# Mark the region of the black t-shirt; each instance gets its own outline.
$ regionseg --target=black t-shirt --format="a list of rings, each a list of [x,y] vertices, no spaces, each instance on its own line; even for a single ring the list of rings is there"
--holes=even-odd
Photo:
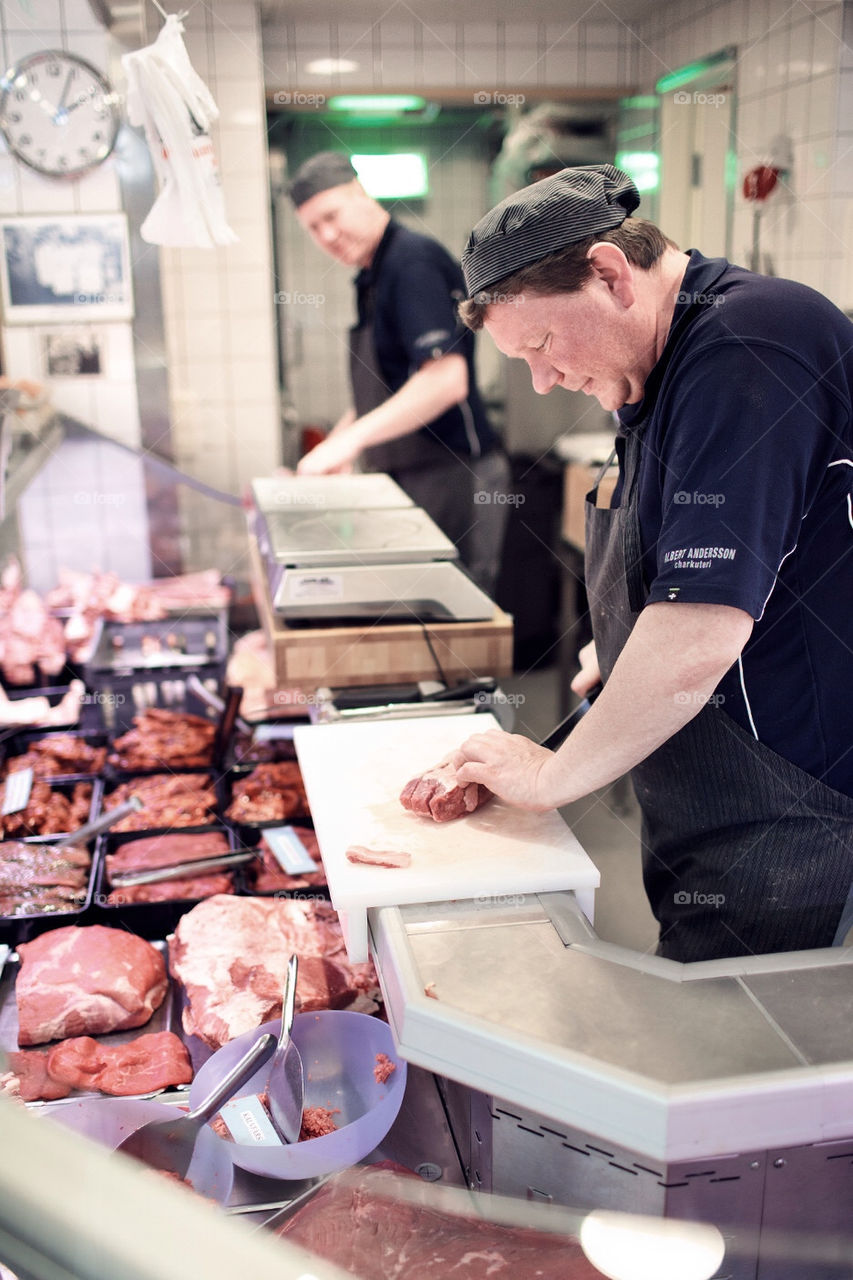
[[[624,430],[633,431],[645,420],[639,478],[640,527],[648,602],[680,601],[724,604],[743,609],[756,620],[750,641],[715,693],[724,710],[761,742],[840,792],[853,794],[853,324],[821,294],[794,282],[759,276],[692,250],[664,352],[646,384],[643,401],[619,411]]]
[[[390,220],[370,267],[362,270],[356,278],[359,324],[365,320],[365,295],[370,285],[375,285],[374,312],[374,338],[379,367],[391,392],[397,392],[424,363],[452,352],[464,355],[468,370],[468,396],[465,402],[450,408],[422,430],[440,438],[455,454],[477,456],[490,450],[498,441],[490,426],[477,386],[474,365],[474,334],[458,320],[457,307],[466,294],[461,268],[438,242]]]

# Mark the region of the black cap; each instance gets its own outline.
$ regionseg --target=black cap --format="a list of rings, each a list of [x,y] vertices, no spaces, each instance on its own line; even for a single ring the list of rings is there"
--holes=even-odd
[[[595,165],[562,169],[560,173],[526,187],[505,199],[481,219],[472,231],[462,257],[462,266],[470,298],[523,267],[573,243],[619,226],[640,203],[639,193],[632,179],[625,173],[610,165]]]
[[[295,207],[298,208],[314,195],[333,187],[349,183],[358,177],[348,155],[341,152],[327,151],[316,154],[300,166],[290,183],[288,192]]]

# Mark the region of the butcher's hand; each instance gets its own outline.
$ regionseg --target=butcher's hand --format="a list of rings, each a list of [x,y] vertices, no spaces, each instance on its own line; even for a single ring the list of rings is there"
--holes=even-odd
[[[331,435],[302,457],[297,466],[297,475],[343,474],[352,472],[355,455],[352,444],[348,439],[346,431],[339,434]]]
[[[493,730],[473,735],[448,757],[456,769],[458,782],[466,784],[472,782],[481,783],[505,802],[527,810],[542,812],[557,806],[561,801],[553,779],[555,757],[552,752],[535,744],[524,736]]]
[[[581,668],[571,682],[571,689],[580,697],[585,697],[591,689],[601,682],[601,674],[597,658],[594,640],[587,644],[578,651],[578,659]]]

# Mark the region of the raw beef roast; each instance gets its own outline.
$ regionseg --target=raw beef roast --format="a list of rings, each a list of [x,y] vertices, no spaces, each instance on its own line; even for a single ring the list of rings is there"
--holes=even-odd
[[[214,1048],[280,1014],[284,973],[291,954],[297,952],[300,960],[296,1002],[298,1012],[331,1007],[374,1009],[378,985],[372,964],[348,965],[336,912],[325,903],[295,899],[238,898],[219,895],[204,901],[181,918],[170,941],[170,971],[184,984],[189,1003],[183,1014],[184,1029]]]
[[[427,771],[407,783],[399,797],[403,807],[421,816],[428,817],[440,822],[451,820],[472,812],[491,798],[492,793],[485,787],[477,783],[461,784],[457,781],[455,768],[448,762]]]
[[[94,925],[86,927],[63,927],[18,946],[21,967],[16,986],[20,1046],[27,1046],[61,1038],[135,1028],[144,1025],[166,996],[168,980],[162,955],[147,942],[123,930]]]
[[[474,1216],[465,1217],[430,1207],[430,1187],[406,1172],[375,1166],[356,1167],[330,1180],[278,1230],[280,1235],[331,1262],[350,1274],[375,1280],[495,1280],[600,1280],[601,1273],[587,1261],[576,1239],[529,1229],[500,1226]]]

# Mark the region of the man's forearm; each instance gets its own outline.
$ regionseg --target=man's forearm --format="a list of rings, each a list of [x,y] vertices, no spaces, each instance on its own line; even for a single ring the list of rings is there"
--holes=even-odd
[[[693,718],[700,711],[749,638],[753,623],[746,612],[725,606],[656,604],[645,607],[603,690],[590,711],[559,750],[541,768],[538,785],[544,806],[566,804],[614,781],[643,760]]]
[[[495,731],[473,734],[449,758],[457,769],[459,782],[483,784],[508,803],[536,811],[560,807],[605,786],[641,762],[696,715],[740,653],[754,626],[749,614],[729,606],[678,603],[649,605],[643,610],[603,690],[591,709],[556,754],[522,736]]]
[[[429,362],[411,376],[402,387],[380,406],[359,418],[346,428],[358,452],[367,447],[404,436],[431,422],[467,396],[468,390],[467,366],[462,356],[451,354]]]

